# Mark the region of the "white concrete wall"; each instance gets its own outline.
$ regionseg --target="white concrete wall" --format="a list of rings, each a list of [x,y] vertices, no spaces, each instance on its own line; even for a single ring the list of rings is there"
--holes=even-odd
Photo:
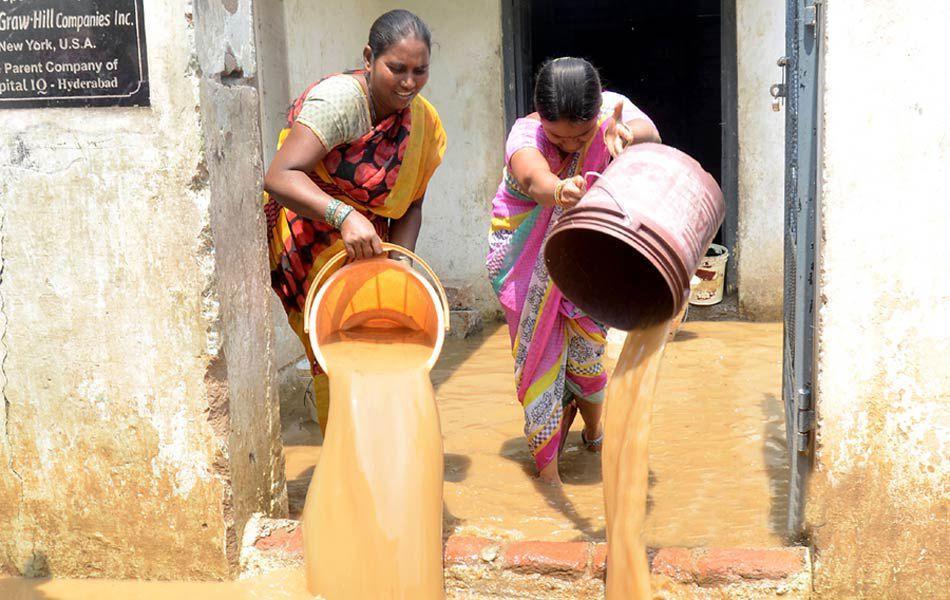
[[[267,259],[265,221],[260,201],[263,182],[262,141],[259,127],[261,110],[254,23],[251,1],[223,0],[201,3],[195,16],[195,45],[200,72],[199,102],[210,198],[207,234],[215,261],[210,299],[214,304],[212,330],[221,345],[217,355],[211,357],[206,377],[208,420],[224,444],[216,450],[214,468],[226,486],[222,513],[226,528],[226,556],[233,574],[244,525],[254,512],[279,513],[286,512],[286,490],[280,434],[280,414],[274,355],[275,342],[270,313],[271,293]]]
[[[296,8],[288,8],[286,16],[284,0],[258,0],[254,3],[257,55],[261,102],[261,132],[265,169],[275,154],[280,130],[286,125],[286,115],[293,93],[289,85],[288,45],[297,38],[288,35],[285,18],[296,14]],[[287,323],[286,315],[276,294],[270,293],[270,309],[275,336],[275,361],[281,372],[281,393],[289,393],[298,382],[292,366],[303,354],[303,348]],[[322,3],[302,3],[303,9]],[[304,35],[300,29],[293,29],[295,36]],[[300,24],[295,20],[290,20],[291,26]]]
[[[285,123],[285,119],[291,93],[288,84],[287,42],[288,38],[285,25],[284,4],[283,0],[255,0],[254,5],[255,32],[257,55],[257,70],[260,83],[261,111],[261,136],[263,141],[264,165],[269,164],[276,150],[279,133]]]
[[[819,429],[817,467],[808,511],[818,555],[815,584],[824,597],[888,597],[933,598],[944,596],[950,574],[947,501],[950,467],[950,277],[945,276],[950,212],[945,183],[950,179],[950,122],[946,107],[950,84],[946,78],[947,32],[950,28],[950,4],[913,0],[899,5],[863,2],[829,2],[825,4],[820,185],[818,368],[817,380]]]
[[[165,578],[219,578],[237,567],[237,543],[244,520],[255,510],[279,514],[285,507],[275,395],[271,393],[270,334],[266,318],[266,272],[256,187],[260,187],[260,136],[231,126],[258,120],[250,25],[249,3],[202,4],[199,16],[190,1],[144,2],[152,106],[120,108],[0,110],[0,313],[3,403],[0,418],[0,569],[35,575]],[[224,69],[229,62],[244,75]],[[227,182],[242,187],[234,195]]]
[[[774,112],[771,108],[770,85],[781,81],[781,71],[775,61],[785,53],[785,0],[737,0],[739,183],[738,193],[739,215],[736,256],[729,260],[737,260],[738,290],[741,313],[745,316],[760,321],[781,318],[783,291],[784,122],[786,112]]]
[[[446,3],[439,0],[413,0],[404,5],[425,19],[432,30],[434,43],[431,78],[425,94],[439,110],[448,138],[448,146],[443,163],[433,179],[427,196],[423,228],[418,248],[421,255],[430,260],[445,284],[462,290],[463,303],[484,311],[493,311],[496,305],[484,267],[492,197],[502,176],[505,124],[500,2],[496,0],[473,0],[462,3]],[[387,2],[387,9],[397,5]]]
[[[283,0],[287,41],[287,53],[289,90],[292,97],[296,97],[309,85],[325,75],[362,66],[362,51],[366,43],[370,26],[375,19],[387,9],[383,7],[385,3],[379,0],[354,0],[344,4],[319,0]]]

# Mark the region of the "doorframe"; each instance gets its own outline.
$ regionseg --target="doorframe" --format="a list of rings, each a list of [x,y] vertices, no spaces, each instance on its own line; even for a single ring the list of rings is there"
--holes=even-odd
[[[738,122],[738,72],[737,21],[736,0],[721,0],[721,14],[720,18],[721,40],[720,65],[721,77],[721,107],[722,129],[721,142],[722,150],[720,179],[726,209],[722,229],[722,240],[729,253],[729,259],[726,264],[725,291],[727,295],[736,292],[738,287],[736,246],[738,227],[738,179],[739,157]]]
[[[506,123],[505,134],[509,131],[518,117],[524,115],[530,107],[532,93],[531,16],[531,0],[501,0],[503,70],[504,82],[504,103]]]

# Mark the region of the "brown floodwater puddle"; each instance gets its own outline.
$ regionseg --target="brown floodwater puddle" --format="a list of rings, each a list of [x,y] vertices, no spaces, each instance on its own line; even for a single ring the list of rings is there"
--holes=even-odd
[[[305,591],[304,573],[303,569],[280,569],[261,576],[237,581],[218,582],[140,581],[0,578],[0,598],[7,600],[182,600],[190,599],[213,600],[310,600],[314,598]]]
[[[643,540],[650,546],[721,546],[744,547],[781,545],[788,483],[781,394],[781,323],[686,322],[665,349],[653,408],[649,447],[649,490]],[[492,325],[485,333],[466,340],[449,340],[432,374],[440,414],[445,450],[444,532],[501,539],[567,541],[605,539],[605,512],[600,455],[587,452],[580,444],[580,419],[576,421],[560,463],[563,488],[551,488],[535,480],[532,459],[522,435],[522,410],[515,397],[509,341],[504,327]],[[292,516],[299,516],[308,482],[320,452],[318,427],[298,413],[285,420],[285,454]],[[623,342],[614,340],[608,348],[608,364],[612,371]]]

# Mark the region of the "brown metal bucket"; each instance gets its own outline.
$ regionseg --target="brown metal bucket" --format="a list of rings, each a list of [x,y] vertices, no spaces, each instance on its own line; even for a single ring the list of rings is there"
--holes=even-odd
[[[629,330],[651,326],[676,316],[688,300],[690,279],[723,220],[725,209],[722,193],[715,180],[693,158],[671,147],[653,143],[631,146],[614,160],[577,205],[564,213],[553,227],[545,244],[544,255],[550,276],[565,296],[589,315],[615,328]]]

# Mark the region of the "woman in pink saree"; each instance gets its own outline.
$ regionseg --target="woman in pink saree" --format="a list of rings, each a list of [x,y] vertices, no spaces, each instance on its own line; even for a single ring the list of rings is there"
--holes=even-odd
[[[622,95],[602,90],[596,68],[581,58],[559,58],[544,64],[537,75],[534,97],[536,112],[516,121],[507,139],[504,176],[494,199],[487,266],[492,286],[502,305],[509,328],[514,359],[517,396],[525,412],[524,432],[541,479],[559,485],[558,457],[577,412],[581,413],[585,425],[580,437],[587,450],[599,451],[603,438],[601,415],[607,377],[603,363],[607,327],[584,314],[565,298],[550,279],[540,251],[549,231],[563,211],[575,205],[587,190],[586,172],[600,172],[629,144],[659,140],[659,135],[651,120]]]

